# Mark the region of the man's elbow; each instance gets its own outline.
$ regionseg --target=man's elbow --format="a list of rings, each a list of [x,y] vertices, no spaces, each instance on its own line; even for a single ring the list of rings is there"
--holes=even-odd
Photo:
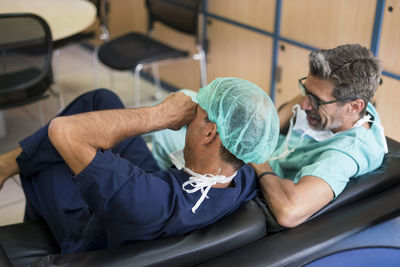
[[[304,216],[300,210],[300,208],[291,206],[292,207],[286,207],[282,208],[275,214],[274,214],[277,221],[279,225],[280,225],[287,228],[292,228],[297,226],[304,222],[304,221],[308,218]]]
[[[63,143],[62,140],[66,140],[67,133],[66,133],[68,129],[67,124],[64,117],[57,117],[53,119],[52,119],[50,123],[49,124],[48,131],[48,135],[50,140],[55,147],[57,147],[61,144]]]

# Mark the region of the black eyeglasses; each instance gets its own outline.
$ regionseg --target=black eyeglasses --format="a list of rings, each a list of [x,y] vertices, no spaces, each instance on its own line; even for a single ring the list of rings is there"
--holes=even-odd
[[[299,80],[299,88],[303,96],[308,96],[309,99],[311,104],[314,109],[318,110],[321,105],[331,104],[332,103],[348,101],[349,100],[337,100],[329,101],[325,102],[321,100],[316,96],[307,90],[304,83],[302,82],[308,77],[304,77],[300,79]]]

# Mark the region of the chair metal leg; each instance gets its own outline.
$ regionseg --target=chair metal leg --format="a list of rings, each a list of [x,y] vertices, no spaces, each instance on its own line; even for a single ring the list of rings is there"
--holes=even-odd
[[[156,88],[156,91],[154,97],[155,100],[160,100],[162,97],[162,91],[160,79],[158,68],[158,64],[157,63],[153,63],[152,66],[153,77]]]
[[[54,79],[55,83],[58,83],[59,81],[59,63],[60,49],[56,49],[55,51],[54,49],[53,56],[54,54],[53,61]]]
[[[42,105],[42,101],[39,101],[37,102],[38,106],[39,121],[40,125],[39,125],[41,128],[44,124],[43,109]]]
[[[60,112],[63,108],[64,108],[65,104],[63,95],[61,91],[61,89],[57,84],[53,84],[49,90],[52,95],[56,97],[57,97],[58,103],[58,108]]]
[[[201,83],[202,87],[206,86],[207,84],[207,77],[206,60],[206,56],[204,50],[201,49],[199,52],[201,56],[200,59],[200,67]]]
[[[52,90],[50,90],[58,99],[58,103],[59,111],[64,108],[64,100],[61,91],[61,89],[59,81],[59,70],[58,65],[59,67],[58,60],[58,59],[60,55],[60,49],[56,49],[54,52],[56,59],[55,57],[54,72],[54,83],[50,89]]]
[[[140,72],[143,67],[143,65],[142,64],[138,64],[135,68],[135,80],[134,97],[134,105],[135,107],[139,107],[140,103]]]
[[[206,56],[204,51],[201,47],[197,47],[198,54],[194,54],[193,57],[194,60],[199,60],[200,66],[200,70],[201,86],[203,87],[207,85],[207,77],[206,60]]]
[[[109,69],[108,72],[109,72],[110,88],[111,90],[115,90],[115,81],[114,74],[112,69]]]
[[[94,88],[99,88],[99,63],[98,56],[99,46],[96,45],[94,48],[93,55],[93,61],[94,79]]]

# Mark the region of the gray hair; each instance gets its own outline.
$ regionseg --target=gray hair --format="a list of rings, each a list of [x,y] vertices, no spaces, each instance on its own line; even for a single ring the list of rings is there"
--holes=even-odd
[[[366,114],[365,113],[367,103],[371,100],[375,93],[380,80],[380,76],[382,71],[382,66],[380,61],[366,48],[358,44],[347,44],[331,49],[314,51],[309,54],[309,66],[310,74],[324,80],[328,80],[334,84],[333,96],[337,99],[341,100],[356,99],[362,99],[366,106],[360,115]]]

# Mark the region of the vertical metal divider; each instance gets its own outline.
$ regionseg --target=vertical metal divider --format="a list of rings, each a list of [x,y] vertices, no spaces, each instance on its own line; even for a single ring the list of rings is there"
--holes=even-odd
[[[203,25],[202,40],[201,40],[204,53],[205,67],[207,71],[206,72],[206,76],[205,78],[209,84],[210,81],[208,79],[207,57],[209,47],[209,43],[207,39],[207,25],[208,7],[208,0],[203,0]]]
[[[385,1],[387,0],[377,0],[376,4],[375,17],[374,21],[373,32],[371,40],[371,46],[370,48],[373,54],[377,57],[379,51],[379,47],[381,35],[383,21],[385,6]]]
[[[371,40],[371,46],[370,48],[373,54],[377,57],[379,52],[379,46],[381,41],[381,37],[383,21],[384,16],[385,6],[386,0],[377,0],[376,6],[374,23],[373,30],[373,34]],[[384,75],[394,79],[400,80],[400,73],[398,74],[383,70],[382,73]]]
[[[270,91],[270,97],[273,102],[275,102],[276,80],[276,72],[278,60],[278,48],[279,44],[280,32],[281,14],[282,0],[276,0],[275,15],[274,29],[273,36],[273,53],[271,66],[271,70]]]
[[[205,51],[207,56],[208,49],[207,40],[207,24],[208,6],[208,0],[203,0],[203,31],[202,42],[203,48]]]

